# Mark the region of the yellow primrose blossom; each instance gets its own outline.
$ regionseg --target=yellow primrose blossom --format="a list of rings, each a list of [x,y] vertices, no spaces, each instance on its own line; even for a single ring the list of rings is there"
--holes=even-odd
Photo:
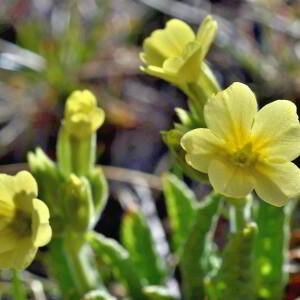
[[[300,127],[295,105],[291,102],[286,100],[277,100],[265,106],[258,112],[255,94],[245,85],[241,83],[234,83],[225,90],[218,93],[210,98],[204,108],[204,116],[208,128],[195,129],[186,133],[181,140],[181,145],[186,151],[186,160],[193,168],[208,174],[210,182],[216,191],[227,196],[236,198],[243,197],[255,189],[260,198],[267,202],[276,206],[281,206],[287,203],[288,199],[300,195],[300,170],[292,161],[300,155]]]
[[[196,36],[190,26],[178,19],[172,19],[169,21],[164,29],[155,31],[143,42],[143,52],[139,55],[146,67],[141,67],[141,70],[153,76],[155,76],[171,82],[179,84],[194,81],[196,82],[199,76],[201,70],[201,66],[215,36],[217,25],[216,21],[211,16],[207,16],[201,25]]]
[[[21,171],[14,176],[10,176],[5,174],[0,174],[0,269],[5,269],[9,268],[16,269],[23,269],[30,265],[36,254],[38,248],[47,244],[51,240],[52,231],[49,222],[49,211],[47,206],[40,200],[36,198],[38,190],[36,181],[28,171]]]
[[[76,136],[80,138],[89,135],[94,132],[103,124],[105,117],[105,113],[101,108],[97,107],[97,101],[94,95],[88,90],[82,91],[76,91],[71,94],[67,100],[66,104],[65,111],[64,123],[67,129],[71,134]]]

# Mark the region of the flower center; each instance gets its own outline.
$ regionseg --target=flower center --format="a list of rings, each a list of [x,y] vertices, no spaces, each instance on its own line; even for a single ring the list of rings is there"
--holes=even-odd
[[[254,164],[257,159],[258,155],[252,151],[252,145],[250,142],[243,146],[243,147],[232,154],[232,161],[237,165],[243,167],[247,167],[253,164]]]

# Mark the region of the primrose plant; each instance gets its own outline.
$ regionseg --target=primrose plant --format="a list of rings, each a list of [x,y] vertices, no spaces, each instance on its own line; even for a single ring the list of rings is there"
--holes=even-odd
[[[96,132],[104,122],[105,116],[104,111],[98,107],[95,96],[88,90],[73,92],[67,100],[57,142],[57,162],[53,161],[39,148],[27,155],[32,175],[24,170],[13,176],[0,174],[0,269],[13,269],[13,287],[11,291],[15,299],[24,300],[29,296],[28,288],[23,286],[19,271],[28,267],[33,260],[39,247],[48,244],[48,250],[39,255],[50,276],[57,284],[56,298],[67,300],[114,300],[118,299],[147,300],[255,300],[264,299],[281,300],[287,280],[286,265],[291,214],[300,194],[300,169],[292,162],[300,153],[300,127],[295,105],[291,101],[279,100],[270,103],[258,110],[255,95],[247,85],[236,82],[222,91],[205,58],[214,39],[218,23],[209,15],[204,20],[196,34],[185,22],[176,19],[170,20],[164,29],[154,31],[144,42],[141,55],[143,72],[167,81],[182,90],[187,95],[188,109],[175,108],[179,120],[172,129],[161,134],[168,147],[177,171],[196,181],[211,185],[212,191],[203,199],[197,199],[194,193],[184,182],[172,173],[163,174],[162,183],[171,232],[172,259],[164,259],[158,253],[149,223],[138,206],[129,207],[122,220],[120,233],[121,243],[94,231],[94,227],[101,216],[108,198],[108,186],[101,168],[96,165]],[[215,233],[219,219],[228,219],[230,231],[224,247],[216,244]],[[179,290],[173,290],[169,282],[176,281],[174,273],[176,267],[180,271]],[[37,199],[38,188],[40,197],[44,201]]]

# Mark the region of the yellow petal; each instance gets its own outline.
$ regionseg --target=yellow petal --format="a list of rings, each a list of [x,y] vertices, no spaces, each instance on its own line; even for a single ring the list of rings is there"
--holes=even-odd
[[[168,73],[162,68],[154,66],[150,66],[146,67],[141,67],[140,70],[152,76],[154,76],[164,80],[172,83],[176,83],[179,82],[179,78],[178,78],[177,74],[171,73],[170,72]]]
[[[3,201],[1,198],[0,203],[0,230],[7,226],[7,224],[11,223],[15,215],[15,206],[14,202],[10,199],[5,199],[4,197]]]
[[[15,177],[14,178],[14,189],[15,193],[20,193],[25,192],[28,196],[32,197],[36,197],[38,193],[38,187],[36,182],[34,178],[29,172],[25,171],[20,171],[22,172],[17,173]]]
[[[221,149],[223,145],[224,144],[221,139],[217,138],[209,129],[205,128],[197,128],[185,133],[181,139],[180,143],[184,150],[191,154],[214,154],[220,151],[220,147]]]
[[[14,177],[9,175],[4,174],[0,174],[0,202],[6,203],[4,204],[6,205],[13,206],[13,197],[15,192],[14,190],[15,186]]]
[[[49,220],[50,216],[48,208],[45,203],[44,203],[38,199],[33,199],[32,223],[32,241],[34,246],[36,247],[40,247],[46,245],[50,240],[52,235],[52,231],[50,226],[49,224]]]
[[[161,30],[155,30],[149,38],[145,39],[143,46],[144,51],[142,55],[144,60],[147,64],[160,67],[163,63],[166,58],[177,56],[181,55],[185,46],[191,41],[195,39],[195,35],[189,25],[180,20],[176,19],[171,19],[167,24],[165,29]]]
[[[224,140],[235,148],[240,148],[246,144],[249,141],[251,133],[251,128],[254,117],[257,111],[257,105],[255,96],[248,86],[241,83],[236,82],[223,91],[220,92],[210,98],[205,106],[204,111],[205,120],[208,128],[216,135]]]
[[[254,138],[254,142],[255,148],[261,149],[266,151],[266,155],[271,156],[282,156],[289,160],[292,160],[299,156],[300,152],[300,128],[296,105],[290,101],[284,100],[277,100],[263,107],[257,114],[255,118],[252,130]]]
[[[215,191],[229,197],[240,198],[245,196],[249,194],[253,189],[254,185],[252,177],[247,169],[236,166],[228,161],[222,160],[213,160],[210,164],[208,168],[208,173],[209,179]]]
[[[294,164],[290,162],[284,163],[277,163],[279,164],[271,163],[261,163],[257,164],[256,168],[254,188],[260,198],[265,201],[273,205],[278,206],[282,206],[287,203],[289,199],[300,195],[300,169]]]
[[[92,126],[92,130],[95,131],[101,127],[104,122],[105,118],[105,114],[103,110],[101,108],[97,107],[94,109],[93,109],[89,115]]]
[[[213,154],[193,154],[187,153],[185,156],[186,161],[190,166],[199,171],[204,173],[208,173],[208,168],[212,160],[216,159],[216,156]]]
[[[201,24],[196,37],[196,41],[201,45],[201,59],[204,59],[215,37],[217,28],[217,22],[211,17],[213,16],[207,16]]]
[[[83,113],[87,113],[91,110],[97,106],[97,101],[95,96],[88,90],[84,90],[82,91],[74,91],[68,98],[66,104],[65,113],[65,117],[66,119],[70,118],[73,114],[80,112]]]
[[[7,225],[4,229],[0,230],[0,254],[11,250],[17,247],[20,239],[20,237],[14,229],[8,226]]]
[[[179,81],[184,83],[187,82],[197,81],[201,70],[200,68],[201,64],[201,45],[196,42],[190,42],[185,48],[182,56],[170,58],[165,61],[163,65],[163,69],[168,73],[177,74]]]
[[[27,239],[23,239],[19,240],[18,247],[17,247],[10,251],[4,252],[0,254],[0,269],[24,269],[28,267],[32,262],[36,254],[37,250],[32,244],[30,238],[25,238]]]

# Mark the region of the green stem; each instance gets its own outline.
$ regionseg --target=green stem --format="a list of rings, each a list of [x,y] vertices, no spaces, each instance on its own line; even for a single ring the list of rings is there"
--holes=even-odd
[[[231,230],[232,233],[237,233],[243,230],[250,220],[251,210],[251,201],[249,201],[245,198],[241,198],[243,199],[228,199],[230,203],[229,211],[229,215]]]
[[[71,157],[72,163],[72,171],[78,176],[85,176],[93,166],[95,162],[96,142],[96,134],[94,133],[84,138],[78,138],[70,135],[71,153],[72,159]]]
[[[93,260],[93,256],[92,251],[89,245],[85,243],[83,237],[76,235],[69,234],[67,240],[66,238],[64,246],[66,253],[67,260],[68,262],[69,268],[76,284],[79,294],[83,295],[89,291],[102,287],[102,282],[98,273],[96,269],[96,264]]]
[[[13,270],[12,273],[13,277],[12,278],[12,282],[14,298],[16,300],[25,300],[26,298],[26,292],[23,283],[20,278],[20,271],[18,270]]]

